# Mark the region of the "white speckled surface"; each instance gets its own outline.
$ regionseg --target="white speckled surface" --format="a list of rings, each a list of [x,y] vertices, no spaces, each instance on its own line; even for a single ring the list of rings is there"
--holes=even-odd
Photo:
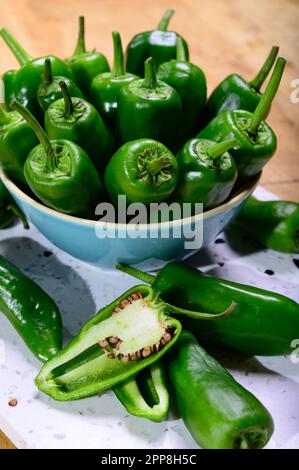
[[[40,365],[24,345],[7,320],[1,315],[0,320],[0,429],[20,448],[196,448],[196,445],[180,420],[170,417],[168,421],[158,424],[129,416],[110,390],[99,397],[66,403],[56,402],[38,392],[33,383]],[[128,276],[119,273],[97,270],[79,262],[54,247],[32,227],[26,233],[19,224],[14,227],[0,232],[0,252],[42,286],[57,302],[61,310],[65,327],[65,335],[67,339],[77,332],[79,327],[102,306],[108,303],[136,282]],[[291,256],[264,250],[230,231],[226,236],[219,236],[216,243],[190,259],[191,263],[212,274],[229,279],[259,286],[285,294],[299,301],[299,256]],[[264,358],[245,358],[232,355],[222,356],[223,362],[231,371],[237,380],[259,397],[274,417],[275,432],[267,448],[299,448],[299,364],[293,364],[288,357]],[[258,187],[257,194],[261,199],[273,198],[270,194]],[[13,408],[8,406],[8,400],[13,397],[17,398],[19,404]]]

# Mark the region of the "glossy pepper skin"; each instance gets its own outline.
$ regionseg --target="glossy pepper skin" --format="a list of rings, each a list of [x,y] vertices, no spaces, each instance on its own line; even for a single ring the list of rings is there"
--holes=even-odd
[[[53,102],[63,97],[60,85],[60,81],[64,81],[67,87],[70,96],[83,98],[83,94],[73,80],[60,76],[53,76],[52,71],[51,62],[49,58],[45,59],[45,60],[43,77],[39,86],[37,94],[38,98],[38,102],[43,112],[45,112]]]
[[[50,139],[65,139],[74,142],[86,152],[91,159],[98,172],[103,173],[106,164],[113,152],[114,145],[112,136],[101,117],[92,104],[81,98],[75,97],[71,97],[66,84],[62,81],[60,84],[63,96],[64,97],[51,104],[45,114],[45,131]]]
[[[167,380],[165,368],[161,361],[159,363],[155,363],[138,373],[136,377],[113,387],[113,390],[116,396],[130,414],[156,422],[164,421],[167,417],[169,409],[169,394],[167,386]]]
[[[24,167],[24,172],[27,183],[34,194],[46,205],[61,212],[83,216],[91,215],[99,201],[102,190],[101,181],[93,164],[86,152],[73,142],[66,140],[50,140],[37,121],[30,112],[17,101],[12,101],[11,106],[23,116],[32,127],[40,141],[40,145],[36,146],[30,153],[27,158]]]
[[[22,338],[34,355],[44,362],[48,360],[58,352],[62,345],[62,324],[60,314],[58,308],[51,298],[33,281],[22,273],[14,266],[0,255],[0,310],[8,319]]]
[[[11,224],[16,217],[20,219],[23,224],[24,229],[28,229],[29,225],[27,221],[25,216],[13,200],[1,180],[0,181],[0,229],[4,229],[11,225]]]
[[[162,144],[152,139],[139,139],[131,142],[128,142],[119,148],[109,161],[105,171],[105,185],[107,193],[114,204],[117,205],[119,195],[125,195],[127,204],[137,202],[147,204],[153,202],[158,202],[163,201],[169,197],[174,190],[177,183],[178,175],[178,164],[173,154]]]
[[[219,142],[227,139],[234,138],[239,142],[238,146],[230,151],[237,165],[239,178],[243,179],[258,174],[276,151],[277,144],[276,137],[273,131],[263,120],[268,113],[269,108],[278,88],[281,79],[285,64],[285,59],[279,58],[275,66],[274,71],[263,95],[254,113],[241,110],[232,111],[228,110],[218,115],[202,130],[198,133],[197,137],[209,139]]]
[[[2,75],[2,79],[4,86],[4,98],[6,110],[9,111],[10,109],[10,102],[11,100],[14,96],[13,85],[17,70],[8,70]]]
[[[120,34],[117,32],[112,32],[114,48],[114,63],[112,72],[101,73],[94,78],[91,84],[90,91],[90,97],[91,101],[105,122],[112,132],[115,132],[118,103],[118,97],[121,89],[126,85],[139,78],[135,75],[125,71],[122,46]]]
[[[20,101],[22,105],[26,107],[34,114],[36,118],[41,119],[42,114],[37,99],[37,93],[43,72],[46,58],[50,58],[53,75],[63,76],[68,78],[73,79],[73,75],[71,70],[66,63],[56,57],[52,56],[42,57],[34,59],[25,51],[6,28],[1,28],[0,34],[18,61],[21,67],[16,72],[13,82],[13,97]]]
[[[176,58],[168,62],[162,63],[157,70],[157,78],[168,84],[177,91],[181,99],[182,105],[182,110],[177,129],[175,138],[176,144],[176,148],[179,149],[198,131],[200,119],[206,103],[207,93],[206,79],[202,69],[188,61],[182,38],[177,37],[177,49]]]
[[[210,209],[219,205],[227,199],[233,188],[237,178],[237,168],[235,163],[228,151],[238,143],[233,139],[221,142],[217,144],[211,140],[201,139],[190,139],[177,154],[177,159],[179,170],[179,178],[175,193],[175,200],[181,202],[198,203],[202,203],[204,210]]]
[[[246,231],[252,238],[268,248],[278,251],[288,253],[299,253],[299,204],[291,201],[276,200],[270,201],[260,201],[251,196],[241,210],[235,222],[236,226],[240,227]]]
[[[180,98],[177,92],[171,87],[165,83],[156,79],[155,66],[152,58],[148,58],[145,63],[145,78],[134,81],[122,88],[119,94],[118,104],[117,131],[119,135],[120,142],[123,143],[142,138],[150,138],[158,141],[172,149],[175,134],[182,107]]]
[[[28,123],[15,111],[5,112],[0,106],[0,161],[2,167],[10,178],[17,183],[22,185],[27,186],[23,171],[24,164],[28,154],[37,145],[38,140],[34,132]]]
[[[217,115],[227,110],[245,110],[253,113],[259,103],[261,96],[260,89],[268,75],[276,59],[279,49],[277,46],[273,46],[265,62],[255,77],[251,81],[247,81],[241,76],[237,74],[232,74],[225,78],[213,91],[209,97],[205,110],[205,122],[209,122]]]
[[[165,12],[165,13],[156,30],[144,32],[138,34],[134,36],[128,45],[126,54],[127,58],[126,63],[127,72],[135,74],[139,76],[143,76],[143,64],[148,57],[153,57],[157,67],[163,63],[176,58],[176,43],[179,36],[178,33],[172,31],[168,31],[168,25],[171,18],[175,11],[170,9]],[[189,51],[186,41],[182,38],[186,55],[188,60]]]
[[[100,73],[109,72],[110,68],[106,57],[101,53],[95,50],[89,51],[86,50],[85,41],[85,19],[81,16],[79,19],[79,31],[77,43],[73,55],[67,58],[66,61],[70,67],[74,75],[76,83],[83,93],[85,97],[89,97],[90,86],[94,77]]]
[[[271,437],[274,429],[272,417],[264,406],[255,396],[234,380],[231,374],[225,369],[200,346],[193,335],[187,331],[183,331],[171,354],[172,358],[169,367],[169,376],[175,392],[178,408],[185,424],[194,439],[201,447],[209,449],[256,449],[264,447]]]
[[[260,355],[271,356],[289,354],[293,351],[291,342],[299,336],[299,304],[284,295],[279,294],[255,287],[241,284],[205,275],[198,270],[183,263],[177,262],[171,262],[164,266],[156,277],[143,273],[135,268],[122,265],[118,266],[124,271],[151,285],[163,300],[177,306],[184,306],[184,308],[207,311],[211,313],[220,311],[232,302],[238,304],[232,315],[223,321],[204,322],[199,320],[184,319],[183,326],[189,330],[204,342],[219,344],[249,355]]]

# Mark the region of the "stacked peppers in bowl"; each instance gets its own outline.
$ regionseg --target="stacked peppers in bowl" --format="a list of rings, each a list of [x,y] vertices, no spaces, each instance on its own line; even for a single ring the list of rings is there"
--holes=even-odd
[[[79,35],[73,55],[64,60],[51,56],[32,58],[5,27],[0,34],[20,64],[19,69],[7,71],[3,77],[5,88],[5,109],[0,107],[0,162],[7,175],[26,192],[32,194],[45,205],[61,212],[84,218],[93,218],[95,205],[107,199],[117,206],[118,195],[126,195],[128,203],[173,201],[193,203],[202,202],[205,210],[219,206],[229,198],[236,187],[260,172],[276,151],[276,135],[265,121],[278,88],[286,61],[277,57],[279,48],[273,47],[257,75],[250,82],[235,73],[224,79],[207,100],[206,77],[201,68],[189,61],[188,45],[180,35],[168,29],[173,10],[167,10],[156,30],[139,33],[129,42],[125,61],[120,34],[113,31],[114,59],[112,69],[102,53],[85,49],[84,18],[79,18]],[[111,387],[117,397],[132,415],[159,421],[166,419],[172,392],[185,424],[198,444],[207,448],[261,448],[267,443],[273,433],[273,420],[259,400],[241,386],[199,343],[216,343],[246,354],[272,355],[289,354],[291,341],[299,335],[299,308],[297,303],[283,296],[262,290],[209,277],[181,263],[169,263],[155,277],[126,266],[118,267],[146,283],[131,289],[96,314],[62,350],[62,324],[56,304],[35,284],[4,258],[0,258],[0,308],[20,334],[30,349],[44,364],[36,379],[36,386],[55,400],[75,400],[95,395]],[[285,202],[282,209],[273,202],[262,210],[257,201],[252,201],[240,216],[239,225],[248,217],[253,220],[263,213],[269,223],[259,229],[259,241],[284,251],[298,250],[298,206]],[[0,227],[7,227],[14,215],[23,216],[0,184]],[[274,65],[273,72],[262,94],[261,88]],[[29,290],[32,294],[29,299],[23,294]]]

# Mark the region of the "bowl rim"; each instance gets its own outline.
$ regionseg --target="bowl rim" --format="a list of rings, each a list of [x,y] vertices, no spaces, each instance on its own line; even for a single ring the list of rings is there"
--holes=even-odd
[[[74,223],[78,225],[82,225],[92,227],[98,227],[101,225],[105,226],[105,229],[109,228],[128,229],[134,229],[135,225],[122,223],[106,222],[82,218],[60,212],[48,207],[42,203],[37,201],[28,195],[17,186],[6,174],[0,165],[0,179],[11,192],[16,194],[19,199],[23,199],[25,203],[26,203],[38,210],[65,221]],[[248,182],[231,198],[224,203],[212,209],[196,215],[170,221],[146,224],[148,223],[138,225],[139,229],[153,229],[158,228],[162,229],[181,224],[190,224],[195,222],[201,218],[206,219],[220,214],[232,208],[237,206],[253,192],[260,180],[262,172],[256,175]]]

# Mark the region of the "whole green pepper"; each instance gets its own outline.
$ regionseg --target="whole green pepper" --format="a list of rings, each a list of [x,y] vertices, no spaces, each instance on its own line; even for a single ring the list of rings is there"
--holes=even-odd
[[[272,101],[277,91],[283,72],[285,64],[285,60],[278,57],[273,73],[265,91],[256,108],[253,114],[247,111],[239,110],[232,111],[230,110],[225,111],[215,117],[203,130],[198,133],[197,137],[209,139],[219,142],[227,139],[234,138],[238,140],[239,144],[236,148],[231,149],[231,154],[237,164],[239,177],[244,178],[253,176],[259,173],[275,152],[277,146],[276,137],[273,131],[263,120],[267,115]]]
[[[299,204],[294,202],[281,200],[265,201],[260,201],[251,196],[243,207],[234,223],[246,231],[252,238],[268,248],[287,253],[299,253]]]
[[[65,77],[59,76],[53,76],[52,71],[51,62],[49,58],[46,58],[44,66],[44,70],[42,80],[38,88],[37,97],[38,95],[38,102],[42,110],[45,112],[53,102],[63,97],[59,82],[64,81],[67,87],[70,96],[83,98],[83,94],[75,83],[70,79]]]
[[[211,313],[218,312],[232,301],[236,302],[237,306],[233,314],[224,321],[203,322],[199,320],[185,319],[183,325],[200,339],[208,343],[220,344],[249,355],[264,355],[269,356],[289,354],[293,351],[291,344],[293,340],[299,337],[299,304],[285,296],[255,287],[241,284],[205,275],[198,270],[180,262],[171,262],[162,268],[156,277],[150,275],[130,266],[118,265],[119,269],[132,275],[151,285],[162,299],[175,305],[195,310],[205,310]]]
[[[114,47],[114,63],[112,72],[101,73],[94,78],[91,84],[90,93],[91,101],[102,117],[113,133],[115,129],[118,103],[117,103],[120,90],[126,85],[134,80],[139,79],[136,75],[125,72],[123,53],[120,34],[114,31],[112,34]]]
[[[40,145],[36,146],[29,154],[24,165],[24,172],[26,180],[30,188],[37,197],[46,205],[64,213],[80,215],[90,215],[97,204],[102,190],[101,181],[93,164],[86,152],[74,143],[67,140],[50,140],[37,121],[27,108],[23,107],[18,101],[14,100],[11,103],[11,107],[20,113],[23,117],[32,127],[40,141]]]
[[[167,417],[169,409],[169,393],[167,387],[167,381],[165,369],[161,362],[154,364],[138,373],[136,377],[128,380],[113,387],[113,390],[116,396],[125,407],[128,412],[132,415],[148,419],[155,422],[159,422],[164,421]]]
[[[179,179],[174,198],[179,202],[202,203],[205,211],[221,204],[227,199],[232,190],[237,178],[237,168],[235,163],[228,151],[239,143],[233,139],[217,143],[206,139],[190,139],[183,147],[177,155],[177,159],[179,170]]]
[[[4,86],[4,99],[6,110],[9,111],[10,109],[10,102],[14,95],[13,87],[14,81],[16,74],[17,70],[8,70],[2,75],[2,79]]]
[[[62,76],[73,79],[73,75],[71,70],[66,63],[54,56],[49,56],[32,59],[31,57],[21,46],[6,28],[1,28],[0,34],[18,61],[21,66],[16,72],[13,82],[13,96],[25,106],[39,119],[41,119],[42,113],[37,100],[37,93],[43,72],[46,58],[50,58],[53,75]]]
[[[206,79],[203,70],[192,63],[188,62],[186,52],[182,38],[177,37],[177,49],[176,58],[164,63],[160,65],[157,71],[157,78],[168,84],[176,90],[181,98],[182,106],[182,110],[177,129],[175,138],[176,144],[176,148],[179,149],[185,144],[187,140],[194,136],[198,128],[201,116],[204,109],[207,97],[207,92]]]
[[[107,193],[114,204],[117,205],[119,195],[125,195],[127,204],[136,202],[147,204],[153,202],[158,202],[166,200],[174,190],[177,183],[178,175],[178,165],[174,156],[163,144],[151,139],[139,139],[125,144],[119,148],[109,161],[105,171],[105,185]]]
[[[232,74],[225,78],[212,92],[208,100],[205,111],[205,122],[209,122],[217,115],[227,110],[245,110],[253,113],[259,102],[262,95],[261,94],[260,89],[268,75],[276,59],[279,49],[277,46],[273,46],[266,60],[256,76],[252,80],[248,82],[241,76],[237,74]]]
[[[192,334],[187,331],[183,331],[171,353],[172,358],[169,367],[169,375],[175,392],[178,408],[186,426],[197,443],[204,448],[213,449],[256,449],[264,447],[271,437],[273,430],[273,420],[268,411],[256,397],[234,380],[230,373],[225,369],[200,346]]]
[[[0,229],[4,229],[10,225],[15,217],[19,218],[23,224],[24,229],[28,229],[29,225],[24,214],[14,202],[9,193],[4,185],[0,179]]]
[[[118,112],[117,129],[121,143],[123,143],[142,138],[150,138],[159,141],[171,149],[182,107],[180,98],[177,92],[170,86],[156,78],[155,65],[153,60],[150,56],[145,62],[145,79],[135,80],[122,88],[119,94],[118,105]]]
[[[77,84],[87,98],[89,95],[90,86],[94,77],[100,73],[109,72],[110,68],[106,57],[101,53],[95,50],[89,51],[86,50],[85,41],[85,20],[83,16],[79,16],[79,31],[77,43],[73,55],[66,59],[67,64],[71,67]]]
[[[45,131],[50,139],[66,139],[75,143],[86,151],[98,171],[102,173],[106,164],[113,152],[113,139],[111,134],[101,117],[92,104],[81,98],[75,97],[71,97],[66,84],[62,81],[60,85],[63,97],[51,104],[45,114]]]
[[[45,362],[57,353],[62,345],[62,324],[60,314],[56,305],[50,297],[33,281],[26,276],[4,258],[0,255],[0,310],[12,324],[16,330],[21,336],[28,347],[41,361]]]
[[[138,34],[134,36],[128,45],[126,54],[127,56],[127,62],[126,67],[128,72],[141,76],[143,73],[143,64],[148,57],[153,57],[157,67],[162,63],[176,58],[176,42],[178,37],[180,37],[177,32],[168,31],[168,25],[170,20],[174,13],[174,10],[168,9],[162,18],[156,30],[144,32]],[[185,40],[183,39],[184,48],[186,52],[187,60],[189,55],[188,46]]]
[[[0,105],[0,158],[1,166],[12,180],[23,185],[27,186],[23,171],[24,164],[27,156],[32,149],[37,145],[38,140],[34,132],[28,123],[15,111],[5,112]]]

